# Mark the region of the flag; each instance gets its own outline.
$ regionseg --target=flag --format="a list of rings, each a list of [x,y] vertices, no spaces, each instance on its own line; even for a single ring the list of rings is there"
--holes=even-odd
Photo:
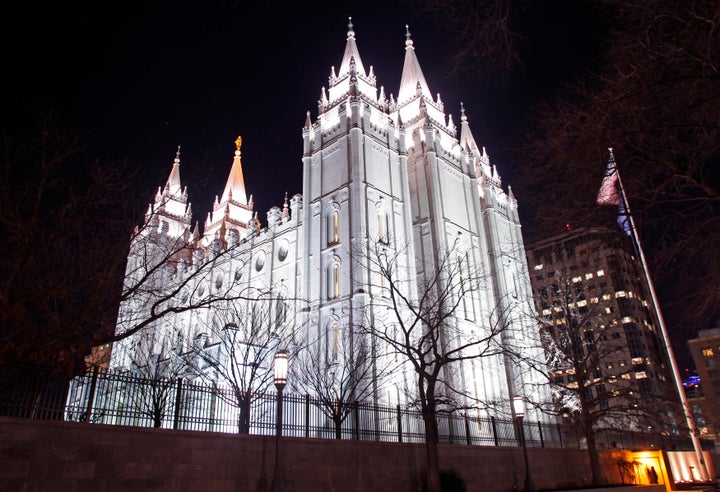
[[[617,190],[618,173],[612,150],[611,150],[607,165],[607,168],[596,199],[596,203],[599,205],[620,205],[620,201]]]
[[[609,148],[610,153],[604,177],[600,189],[596,198],[597,205],[614,205],[618,206],[618,212],[617,223],[624,233],[629,236],[631,233],[631,228],[627,210],[624,202],[624,198],[619,196],[618,191],[618,186],[619,176],[612,148]]]

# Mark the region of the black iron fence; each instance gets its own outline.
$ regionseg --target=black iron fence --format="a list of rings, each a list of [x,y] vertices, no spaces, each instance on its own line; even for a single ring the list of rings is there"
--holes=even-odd
[[[276,423],[276,394],[272,392],[247,395],[223,386],[200,384],[179,379],[145,379],[124,373],[96,372],[63,383],[51,384],[47,381],[29,381],[12,391],[6,391],[0,403],[0,415],[25,418],[60,420],[118,425],[229,433],[246,432],[259,435],[274,435]],[[286,392],[283,396],[282,435],[313,438],[333,438],[396,442],[424,442],[425,432],[421,413],[413,409],[373,405],[360,402],[329,406],[319,400],[306,395],[294,395]],[[492,446],[519,446],[517,421],[466,413],[441,414],[438,418],[440,443]],[[596,436],[598,449],[658,449],[693,450],[692,441],[688,438],[607,429],[599,431]],[[554,448],[585,448],[585,442],[572,425],[528,421],[522,421],[527,446]],[[714,450],[712,441],[702,440],[703,449]]]

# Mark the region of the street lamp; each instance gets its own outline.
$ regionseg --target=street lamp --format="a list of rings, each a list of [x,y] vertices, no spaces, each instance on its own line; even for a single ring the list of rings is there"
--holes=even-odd
[[[513,409],[516,416],[520,433],[520,436],[522,443],[525,467],[525,473],[524,492],[535,492],[535,486],[531,476],[528,461],[527,449],[523,424],[523,418],[525,414],[525,403],[523,398],[519,396],[513,397]]]
[[[283,490],[283,481],[281,462],[280,444],[282,431],[282,398],[283,390],[287,382],[288,360],[288,355],[286,350],[280,350],[275,354],[274,361],[274,382],[277,389],[276,434],[275,459],[275,463],[273,479],[271,490],[274,492],[279,492]]]

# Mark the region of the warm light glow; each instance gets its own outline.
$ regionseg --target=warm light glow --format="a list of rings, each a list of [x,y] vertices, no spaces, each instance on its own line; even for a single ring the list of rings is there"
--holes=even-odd
[[[525,403],[523,397],[519,396],[515,396],[513,399],[513,407],[515,415],[519,418],[523,418],[525,414]]]
[[[287,382],[288,360],[288,353],[284,350],[280,350],[275,354],[274,363],[274,381],[276,386],[281,387],[285,386]]]

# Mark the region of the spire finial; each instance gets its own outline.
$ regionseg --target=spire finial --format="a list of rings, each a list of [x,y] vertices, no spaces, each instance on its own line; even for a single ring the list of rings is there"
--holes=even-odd
[[[354,32],[353,27],[352,18],[350,15],[348,18],[348,27],[347,38],[350,39],[354,39]]]
[[[180,152],[181,148],[179,144],[177,150],[176,155],[174,161],[177,164],[181,163],[180,162]]]
[[[413,45],[413,42],[411,38],[411,34],[409,30],[409,25],[407,24],[405,25],[406,29],[406,41],[405,43],[406,47],[409,47]]]
[[[467,117],[465,113],[464,103],[462,101],[461,104],[461,121],[467,121]]]
[[[239,135],[235,141],[237,151],[240,151],[242,143],[242,137],[240,136]]]

